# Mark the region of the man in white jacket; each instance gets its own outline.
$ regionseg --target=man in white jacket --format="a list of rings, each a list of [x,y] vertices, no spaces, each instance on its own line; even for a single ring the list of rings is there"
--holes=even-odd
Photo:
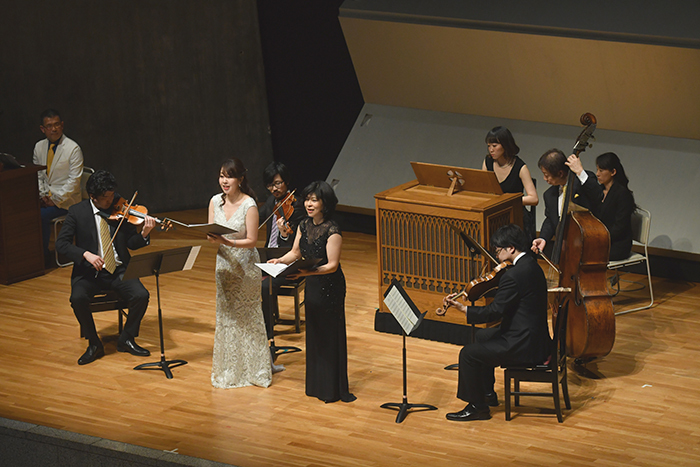
[[[39,193],[40,197],[44,254],[47,265],[51,254],[48,249],[50,235],[51,219],[67,214],[68,208],[81,201],[81,190],[80,183],[83,167],[83,155],[81,149],[76,142],[67,137],[63,133],[64,124],[58,111],[54,109],[48,109],[41,114],[41,122],[40,129],[46,137],[35,145],[33,156],[33,163],[37,165],[46,165],[48,169],[38,172]]]

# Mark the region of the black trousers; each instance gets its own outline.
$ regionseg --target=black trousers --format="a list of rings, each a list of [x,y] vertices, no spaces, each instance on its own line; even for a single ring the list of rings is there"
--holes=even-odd
[[[476,333],[475,342],[467,345],[460,350],[459,363],[459,376],[457,397],[462,400],[473,404],[480,408],[485,407],[485,394],[494,392],[495,377],[494,372],[495,367],[501,365],[505,360],[504,356],[483,345],[500,329],[496,328],[478,329]]]
[[[149,300],[149,292],[138,279],[125,281],[121,279],[126,268],[121,264],[112,275],[105,270],[100,271],[97,277],[91,276],[82,276],[73,282],[70,300],[74,313],[81,327],[83,336],[93,344],[97,344],[99,340],[94,321],[90,308],[90,302],[98,292],[105,290],[115,290],[121,298],[128,302],[129,313],[122,334],[119,339],[121,343],[130,338],[134,338],[139,335],[140,323],[146,312]]]
[[[263,278],[261,289],[262,303],[262,307],[268,339],[272,339],[274,335],[275,316],[279,315],[278,299],[277,299],[281,286],[289,281],[284,277],[272,278],[270,275]],[[270,291],[270,281],[272,281],[272,291]]]

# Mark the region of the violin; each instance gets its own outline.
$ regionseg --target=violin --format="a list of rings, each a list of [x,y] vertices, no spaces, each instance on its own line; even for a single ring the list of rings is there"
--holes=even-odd
[[[470,281],[463,291],[456,295],[453,299],[454,300],[464,297],[473,302],[479,299],[492,290],[498,287],[499,282],[505,271],[513,264],[509,261],[505,261],[500,263],[490,272]],[[436,310],[436,314],[439,316],[444,316],[450,306],[449,304]]]
[[[110,214],[108,218],[110,220],[119,220],[120,222],[124,220],[134,225],[140,225],[144,223],[145,218],[148,213],[148,209],[142,205],[136,205],[131,202],[127,202],[126,198],[120,198],[113,206]],[[167,218],[163,220],[154,217],[155,221],[159,224],[159,230],[166,231],[172,227],[172,221]]]
[[[294,195],[296,189],[288,193],[280,202],[276,203],[273,209],[271,214],[260,224],[259,229],[263,226],[272,218],[274,214],[281,214],[285,220],[285,224],[290,234],[292,229],[290,227],[287,222],[290,219],[294,212],[294,203],[298,200]]]

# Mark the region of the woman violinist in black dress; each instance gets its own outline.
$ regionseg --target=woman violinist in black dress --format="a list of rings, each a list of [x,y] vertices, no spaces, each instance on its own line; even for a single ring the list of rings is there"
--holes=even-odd
[[[352,402],[357,398],[349,392],[347,369],[347,348],[345,314],[345,306],[346,282],[339,262],[342,245],[342,238],[340,229],[337,223],[331,219],[337,203],[337,198],[332,188],[325,181],[316,181],[306,187],[301,194],[308,217],[302,220],[299,224],[293,247],[291,251],[279,259],[272,259],[268,262],[289,264],[300,258],[321,258],[318,266],[311,270],[302,270],[297,274],[290,274],[289,278],[306,277],[305,296],[306,324],[306,395],[320,399],[327,403],[337,401]]]
[[[515,142],[511,133],[506,127],[498,126],[488,132],[485,139],[489,153],[485,158],[481,169],[494,172],[504,193],[525,193],[522,199],[523,207],[523,214],[524,230],[533,240],[535,236],[535,221],[534,208],[538,203],[539,199],[529,169],[518,155],[520,149]]]
[[[636,207],[633,195],[628,186],[629,181],[618,156],[614,153],[610,152],[599,155],[596,159],[598,185],[582,183],[582,188],[592,202],[591,211],[606,227],[609,231],[611,244],[610,253],[610,261],[625,259],[630,255],[633,237],[631,223],[631,217]],[[567,165],[581,178],[585,172],[579,158],[572,155],[568,157]]]

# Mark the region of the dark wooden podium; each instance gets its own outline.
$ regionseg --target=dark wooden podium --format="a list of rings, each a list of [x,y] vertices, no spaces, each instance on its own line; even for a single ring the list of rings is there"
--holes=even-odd
[[[412,162],[417,179],[375,195],[376,207],[379,289],[379,307],[375,322],[375,330],[393,332],[382,324],[392,322],[382,300],[383,292],[394,279],[401,283],[421,311],[427,311],[424,322],[416,336],[447,342],[463,343],[466,320],[463,314],[451,308],[444,317],[435,314],[446,294],[460,291],[480,273],[485,261],[479,256],[474,259],[453,227],[468,234],[488,249],[490,236],[501,226],[512,223],[522,226],[522,194],[503,194],[494,173],[480,170]],[[447,325],[456,325],[462,329],[456,330]]]
[[[37,172],[47,167],[35,165],[0,172],[0,283],[9,284],[44,274],[44,261]]]

